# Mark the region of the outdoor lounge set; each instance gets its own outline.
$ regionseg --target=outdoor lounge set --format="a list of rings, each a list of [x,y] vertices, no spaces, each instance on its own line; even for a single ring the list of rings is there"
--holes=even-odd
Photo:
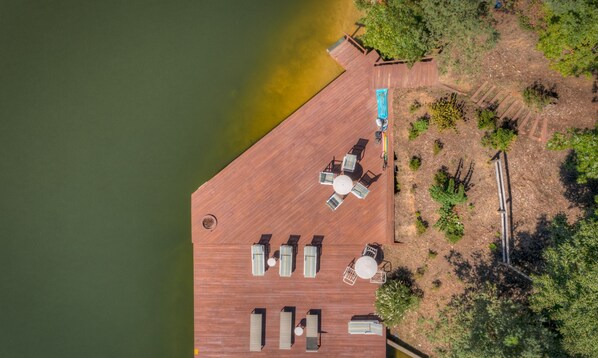
[[[301,324],[294,328],[294,309],[290,310],[285,307],[280,311],[279,342],[279,349],[286,350],[290,350],[294,342],[294,335],[302,335],[305,330],[306,342],[306,352],[317,352],[320,346],[320,315],[313,313],[311,309],[305,316],[305,327],[301,326]],[[265,310],[261,309],[255,309],[250,316],[250,352],[260,352],[265,345],[265,323],[264,325]]]
[[[370,191],[363,181],[360,180],[355,183],[353,181],[347,174],[355,171],[359,156],[356,154],[347,153],[342,161],[341,170],[343,174],[337,175],[333,172],[334,166],[330,166],[325,169],[325,171],[319,173],[319,183],[323,185],[332,185],[335,191],[332,195],[326,202],[327,206],[334,211],[342,204],[346,196],[350,193],[361,199],[365,199]]]
[[[369,279],[370,283],[379,284],[384,284],[386,281],[386,272],[378,268],[378,264],[376,260],[378,253],[378,249],[370,245],[366,245],[361,256],[357,261],[353,260],[345,269],[343,276],[343,282],[351,286],[355,284],[358,277],[364,279]]]
[[[279,275],[282,277],[291,277],[294,266],[294,247],[291,245],[284,244],[280,246],[279,255]],[[257,243],[259,244],[253,244],[251,248],[252,272],[252,276],[264,276],[266,269],[266,245]],[[318,270],[318,262],[319,250],[318,246],[306,245],[304,248],[304,278],[315,278]],[[274,258],[269,259],[274,261]]]

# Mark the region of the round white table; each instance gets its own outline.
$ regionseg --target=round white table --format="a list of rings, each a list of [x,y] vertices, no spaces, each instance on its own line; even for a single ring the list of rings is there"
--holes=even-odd
[[[356,261],[355,266],[355,271],[358,276],[363,279],[370,279],[377,273],[378,267],[376,260],[370,256],[362,256]]]
[[[350,193],[353,187],[353,182],[351,178],[349,176],[345,175],[338,175],[333,181],[333,188],[335,192],[341,195],[346,195]]]
[[[267,261],[267,265],[270,267],[274,267],[276,264],[276,259],[274,258],[269,258]]]
[[[300,336],[302,335],[304,331],[302,327],[298,326],[296,327],[295,327],[294,331],[295,335]]]

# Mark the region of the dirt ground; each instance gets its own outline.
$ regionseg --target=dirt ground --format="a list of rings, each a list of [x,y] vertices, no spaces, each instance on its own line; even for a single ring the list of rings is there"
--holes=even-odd
[[[490,159],[497,152],[481,146],[480,141],[484,133],[476,127],[475,109],[479,108],[464,95],[457,97],[464,102],[467,121],[458,124],[456,132],[451,130],[440,132],[431,124],[429,130],[414,140],[408,140],[409,123],[427,112],[427,104],[449,93],[445,88],[395,91],[394,105],[396,162],[401,190],[395,197],[395,238],[400,242],[384,248],[385,256],[406,280],[412,280],[423,296],[418,308],[407,315],[400,326],[393,331],[401,340],[425,354],[434,355],[433,344],[426,338],[436,314],[453,296],[461,293],[474,276],[476,267],[498,265],[498,254],[489,247],[491,243],[501,243],[497,237],[500,227],[497,187],[494,164]],[[593,80],[586,78],[565,78],[549,68],[547,60],[535,49],[536,35],[519,27],[516,16],[495,12],[496,26],[502,37],[495,49],[485,57],[481,72],[476,77],[465,80],[448,75],[442,77],[441,82],[464,93],[471,94],[486,80],[520,98],[522,90],[536,80],[554,87],[559,96],[558,103],[545,108],[541,114],[548,119],[548,134],[570,127],[591,127],[596,122],[598,107],[594,100]],[[563,175],[562,164],[568,155],[566,151],[557,152],[545,150],[543,143],[520,134],[508,154],[508,168],[511,188],[514,240],[511,250],[512,265],[528,274],[537,269],[534,259],[540,252],[534,250],[544,238],[547,221],[560,212],[565,213],[571,221],[582,214],[582,209],[576,203],[583,193]],[[467,193],[468,202],[456,208],[463,221],[466,235],[458,242],[452,245],[432,226],[438,218],[437,210],[440,206],[429,197],[428,188],[432,185],[434,173],[444,165],[451,175],[460,171],[461,180],[472,169]],[[423,219],[430,225],[425,234],[417,235],[415,228],[415,211],[420,211]],[[414,154],[422,158],[421,168],[413,173],[407,163]],[[438,138],[445,146],[438,155],[433,155],[433,144]],[[418,111],[410,114],[409,107],[415,99],[424,104]]]

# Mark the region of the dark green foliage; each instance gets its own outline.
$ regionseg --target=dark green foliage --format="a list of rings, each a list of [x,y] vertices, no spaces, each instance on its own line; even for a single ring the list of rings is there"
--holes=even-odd
[[[489,246],[490,251],[495,252],[498,250],[498,245],[497,247],[496,243],[490,243]]]
[[[598,357],[598,289],[598,221],[594,218],[588,218],[573,226],[568,225],[564,216],[557,216],[553,222],[550,234],[555,246],[547,249],[544,253],[546,263],[544,274],[532,277],[535,292],[530,299],[533,310],[547,314],[556,323],[559,331],[562,335],[564,348],[572,355],[580,355],[586,357]]]
[[[433,150],[433,154],[436,155],[440,153],[444,147],[444,144],[438,139],[434,141]]]
[[[530,18],[522,14],[518,14],[518,23],[521,29],[529,31],[534,30],[534,26],[531,24],[530,19]]]
[[[476,69],[484,52],[493,47],[499,37],[487,19],[487,3],[483,1],[439,0],[391,0],[379,1],[355,0],[357,7],[365,11],[366,15],[362,21],[366,26],[366,32],[363,38],[365,44],[378,50],[384,57],[400,59],[413,63],[421,59],[433,49],[442,49],[438,57],[442,70],[451,67],[458,72],[471,72]]]
[[[445,234],[446,239],[451,243],[455,243],[463,237],[464,232],[464,228],[459,216],[453,208],[457,205],[466,202],[467,198],[463,184],[459,184],[455,189],[455,182],[454,178],[449,178],[445,172],[439,171],[435,176],[435,184],[429,188],[430,196],[442,206],[438,211],[440,217],[434,226]]]
[[[381,286],[376,292],[375,310],[377,315],[384,320],[384,324],[388,327],[393,327],[399,324],[405,314],[408,310],[417,306],[419,299],[411,290],[411,289],[398,280],[390,280]]]
[[[431,259],[435,259],[433,258],[437,257],[438,253],[436,251],[429,249],[428,252],[428,258]]]
[[[546,4],[545,29],[540,32],[538,47],[551,62],[551,67],[566,76],[591,75],[598,67],[598,51],[596,51],[598,43],[598,5],[595,0],[548,0]]]
[[[457,122],[463,120],[463,113],[461,107],[457,102],[455,94],[451,96],[439,99],[430,105],[431,119],[432,123],[436,125],[439,130],[443,130],[453,128],[455,130]]]
[[[578,129],[574,128],[570,129],[565,133],[555,133],[553,137],[548,141],[547,145],[548,149],[555,150],[573,149],[576,155],[575,164],[578,174],[577,182],[586,184],[589,179],[598,179],[598,122],[594,129]]]
[[[415,100],[414,101],[410,106],[409,109],[410,114],[415,112],[422,107],[422,105],[419,101]]]
[[[493,132],[489,132],[483,137],[481,142],[484,147],[488,147],[505,152],[509,151],[511,143],[516,139],[517,135],[513,129],[507,128],[499,128]]]
[[[497,117],[496,112],[493,111],[488,109],[485,109],[478,111],[478,120],[477,125],[478,129],[487,130],[488,130],[492,131],[496,129],[496,125]]]
[[[429,128],[429,120],[427,116],[424,116],[419,118],[414,122],[413,121],[410,125],[409,134],[409,140],[412,140],[416,138],[423,133]]]
[[[415,214],[416,218],[415,223],[417,235],[421,235],[425,233],[428,227],[428,224],[422,219],[421,214],[418,210]]]
[[[420,157],[416,156],[414,156],[410,159],[409,164],[409,168],[413,171],[417,171],[420,167],[422,162]]]
[[[541,317],[536,315],[524,305],[507,298],[501,298],[493,286],[489,285],[480,289],[471,290],[466,294],[453,300],[440,314],[440,320],[437,322],[433,337],[439,344],[438,350],[441,356],[459,358],[474,358],[489,357],[496,358],[519,357],[562,357],[555,334],[546,328]]]
[[[423,12],[423,17],[435,48],[442,50],[437,57],[440,69],[444,72],[450,68],[456,73],[473,73],[478,69],[485,52],[493,48],[497,41],[499,35],[490,24],[487,15],[488,4],[484,1],[440,0],[421,0],[420,5]]]
[[[543,85],[537,82],[524,89],[523,93],[522,93],[525,104],[538,110],[541,110],[547,105],[555,102],[556,98],[556,94],[551,90],[547,88]]]
[[[365,45],[376,49],[387,59],[393,58],[405,60],[412,64],[419,60],[432,49],[428,32],[423,21],[421,9],[417,1],[407,0],[388,0],[381,2],[356,1],[356,5],[367,14],[361,21],[365,26],[366,31],[361,39]]]

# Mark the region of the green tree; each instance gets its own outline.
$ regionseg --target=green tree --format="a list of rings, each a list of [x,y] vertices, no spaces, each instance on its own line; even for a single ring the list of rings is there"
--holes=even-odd
[[[448,178],[448,175],[440,170],[435,177],[435,183],[429,188],[429,192],[432,199],[442,205],[437,212],[440,214],[438,221],[433,225],[444,234],[447,240],[452,243],[459,241],[464,236],[464,227],[458,215],[453,208],[457,205],[466,202],[467,198],[464,185],[460,184],[455,189],[455,178]]]
[[[484,1],[442,0],[422,0],[420,4],[423,13],[423,17],[435,48],[441,49],[438,57],[440,69],[444,72],[450,67],[457,73],[473,73],[478,69],[485,52],[493,48],[497,41],[498,34],[487,19],[488,2]]]
[[[365,33],[361,38],[364,44],[377,50],[386,58],[393,58],[405,60],[412,64],[418,61],[432,49],[429,39],[429,35],[422,18],[421,9],[417,1],[409,0],[387,0],[382,2],[358,1],[354,1],[358,8],[365,11],[365,16],[361,21],[365,26]]]
[[[553,68],[565,76],[572,75],[576,76],[584,74],[590,76],[598,67],[598,52],[596,48],[598,44],[598,4],[596,0],[546,0],[545,29],[540,32],[538,47],[550,61]]]
[[[431,120],[437,127],[440,131],[451,128],[455,129],[458,121],[463,120],[463,112],[460,104],[457,103],[456,95],[452,94],[450,97],[440,98],[430,105]]]
[[[564,217],[557,217],[553,222],[551,230],[551,238],[556,246],[547,249],[544,253],[546,264],[545,273],[539,276],[532,276],[533,280],[534,292],[530,300],[533,309],[546,314],[556,322],[558,330],[562,334],[564,347],[570,354],[588,357],[598,357],[598,221],[594,218],[589,218],[574,225],[568,225]]]
[[[398,280],[390,280],[377,289],[376,294],[375,309],[378,316],[383,319],[386,326],[391,327],[397,326],[401,321],[408,310],[416,306],[420,299],[414,294],[410,288]]]
[[[488,109],[485,109],[478,111],[478,121],[477,125],[478,129],[495,130],[496,128],[497,114],[493,111]]]
[[[515,132],[511,129],[507,128],[499,128],[494,131],[486,133],[484,137],[482,138],[481,143],[484,147],[488,147],[506,152],[510,150],[510,146],[517,136]]]
[[[589,179],[598,179],[598,122],[594,129],[583,129],[571,128],[565,133],[555,133],[551,139],[547,144],[548,149],[555,150],[573,149],[576,155],[575,164],[578,174],[577,182],[586,184]]]
[[[469,358],[491,357],[495,358],[518,357],[556,357],[561,356],[555,334],[543,325],[542,319],[522,304],[509,299],[499,297],[495,287],[489,285],[480,290],[476,289],[456,299],[441,312],[433,337],[439,345],[437,348],[442,357]]]

